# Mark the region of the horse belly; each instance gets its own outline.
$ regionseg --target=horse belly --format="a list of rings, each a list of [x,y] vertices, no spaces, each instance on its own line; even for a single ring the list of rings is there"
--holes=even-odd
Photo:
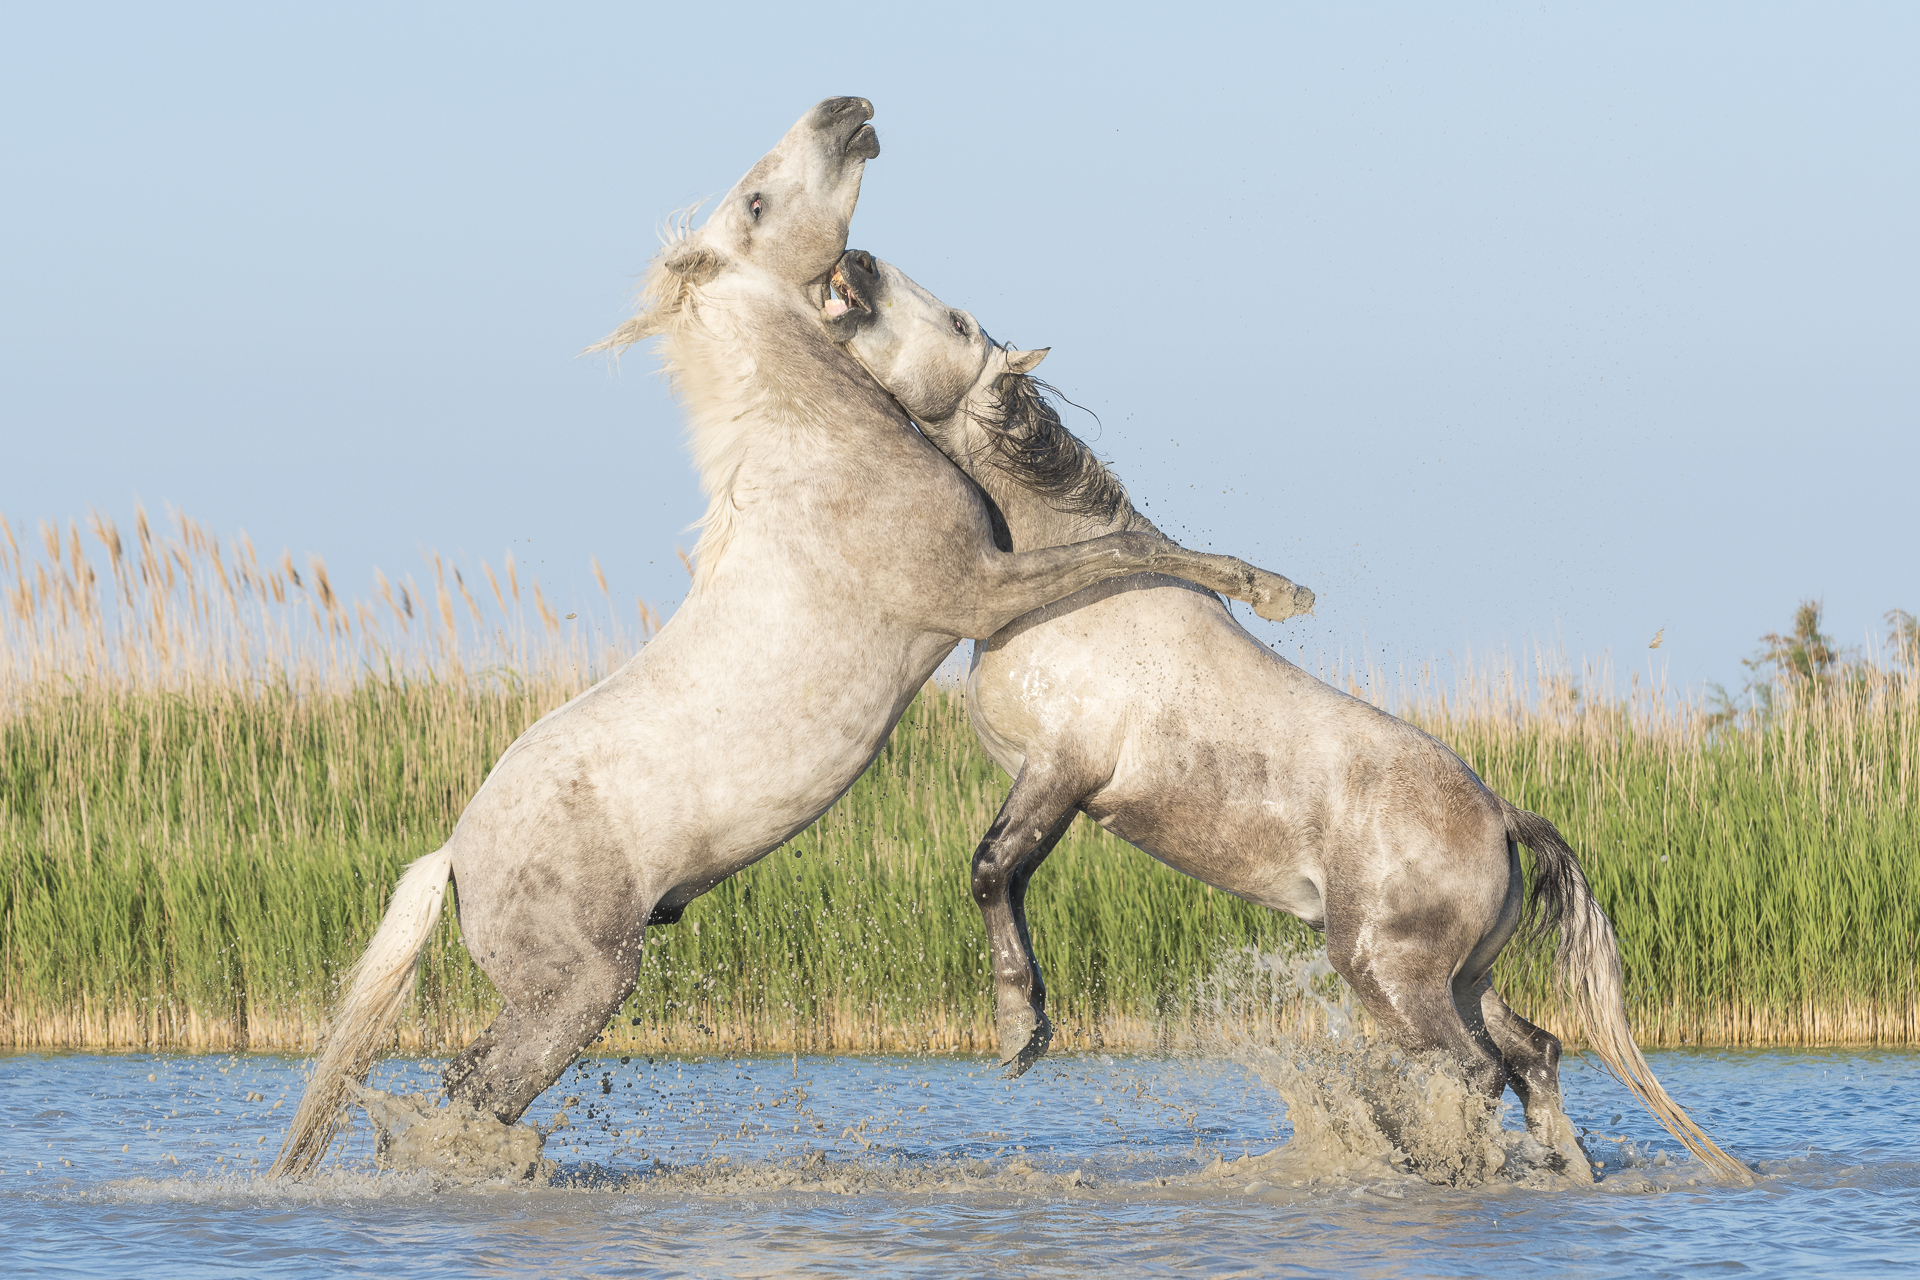
[[[869,631],[863,647],[848,651],[818,642],[822,628],[793,627],[781,634],[702,624],[703,602],[690,604],[630,666],[541,720],[510,747],[462,816],[456,835],[456,876],[469,900],[491,883],[502,893],[633,900],[643,912],[660,897],[688,901],[783,843],[829,808],[870,763],[927,672],[946,651],[922,653],[899,637]]]
[[[1246,786],[1243,774],[1204,769],[1124,776],[1088,801],[1087,812],[1105,829],[1172,868],[1256,904],[1287,912],[1318,928],[1325,919],[1325,877],[1317,833],[1304,811]]]

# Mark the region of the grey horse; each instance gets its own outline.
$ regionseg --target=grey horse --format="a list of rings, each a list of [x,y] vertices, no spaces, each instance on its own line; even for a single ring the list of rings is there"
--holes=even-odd
[[[1235,559],[1186,551],[1150,532],[1119,533],[1079,545],[1012,554],[996,546],[990,508],[974,485],[920,435],[897,405],[819,326],[829,273],[844,248],[866,161],[879,153],[867,100],[846,96],[816,105],[732,189],[700,229],[675,238],[649,268],[641,312],[600,345],[616,349],[659,335],[666,368],[689,413],[691,450],[709,499],[690,596],[645,650],[611,676],[535,723],[508,748],[466,808],[446,845],[409,867],[355,972],[273,1172],[308,1172],[323,1158],[351,1083],[363,1077],[398,1015],[451,877],[463,942],[504,1000],[502,1012],[447,1068],[448,1097],[511,1124],[603,1028],[634,985],[648,924],[675,922],[690,901],[779,846],[822,814],[869,765],[913,696],[961,638],[988,636],[1015,617],[1099,581],[1150,568],[1190,577],[1281,619],[1309,606],[1311,593]]]
[[[1748,1177],[1663,1091],[1628,1033],[1616,938],[1571,849],[1547,820],[1509,805],[1439,740],[1312,677],[1258,643],[1211,592],[1167,576],[1143,575],[1107,581],[1018,618],[975,649],[966,702],[981,741],[1016,782],[972,860],[973,886],[991,940],[1001,1053],[1015,1076],[1044,1053],[1052,1037],[1025,917],[1025,894],[1036,870],[1079,812],[1170,866],[1250,901],[1292,914],[1325,933],[1329,960],[1385,1032],[1410,1049],[1449,1051],[1491,1101],[1510,1084],[1523,1102],[1529,1129],[1572,1178],[1591,1181],[1587,1161],[1559,1101],[1560,1040],[1514,1013],[1490,984],[1490,968],[1524,916],[1519,843],[1534,850],[1540,929],[1560,928],[1558,972],[1597,1054],[1673,1133],[1721,1176]],[[1118,481],[1062,423],[1031,373],[1046,353],[997,346],[969,313],[943,304],[893,267],[851,250],[835,270],[824,324],[901,403],[925,434],[984,488],[1018,553],[1126,532],[1153,532]]]

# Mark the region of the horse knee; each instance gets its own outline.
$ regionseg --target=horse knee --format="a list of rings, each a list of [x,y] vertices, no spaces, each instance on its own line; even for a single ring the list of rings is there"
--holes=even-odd
[[[1500,1047],[1510,1069],[1512,1085],[1524,1104],[1538,1097],[1557,1098],[1559,1093],[1558,1070],[1563,1050],[1560,1039],[1538,1028],[1533,1028],[1532,1033]]]
[[[1006,895],[1009,878],[1008,869],[995,861],[988,844],[983,844],[976,853],[971,867],[971,889],[976,902],[984,906]]]
[[[1527,1039],[1534,1067],[1553,1078],[1557,1078],[1557,1072],[1563,1053],[1563,1045],[1559,1038],[1540,1028],[1534,1027]]]

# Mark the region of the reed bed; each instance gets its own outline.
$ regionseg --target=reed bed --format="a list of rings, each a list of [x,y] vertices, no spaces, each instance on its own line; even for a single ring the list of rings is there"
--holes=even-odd
[[[493,760],[522,729],[636,652],[657,622],[644,604],[617,610],[607,595],[563,618],[513,563],[461,567],[430,553],[417,576],[377,577],[369,599],[342,598],[319,560],[261,559],[244,537],[225,541],[178,514],[157,528],[142,514],[129,538],[101,518],[0,541],[0,1045],[310,1050],[340,978],[370,935],[404,863],[440,845]],[[1322,675],[1435,731],[1513,802],[1549,815],[1571,839],[1621,934],[1636,1033],[1645,1044],[1906,1044],[1916,1042],[1916,723],[1915,654],[1862,664],[1845,684],[1817,694],[1783,687],[1766,716],[1724,723],[1687,697],[1594,668],[1573,675],[1545,656],[1396,678],[1342,668]],[[976,744],[957,692],[929,686],[868,775],[812,830],[695,903],[677,926],[652,929],[637,991],[605,1033],[608,1048],[688,1051],[991,1050],[986,942],[967,888],[967,858],[1007,785]],[[1158,1048],[1195,1043],[1214,1026],[1285,1026],[1317,1017],[1297,975],[1314,938],[1295,922],[1179,876],[1082,821],[1039,875],[1029,904],[1061,1044]],[[466,1041],[498,1008],[494,992],[464,954],[450,910],[426,955],[401,1048],[433,1053]],[[1516,1008],[1565,1033],[1539,951],[1510,947],[1497,976]]]

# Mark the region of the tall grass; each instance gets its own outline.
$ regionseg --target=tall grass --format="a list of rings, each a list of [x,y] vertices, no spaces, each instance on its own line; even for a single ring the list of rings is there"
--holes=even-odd
[[[1418,693],[1405,701],[1412,717],[1453,745],[1495,789],[1520,806],[1551,816],[1581,853],[1593,887],[1615,922],[1633,995],[1636,1033],[1655,1044],[1912,1043],[1917,1039],[1914,965],[1920,922],[1920,778],[1920,655],[1911,649],[1855,669],[1846,683],[1825,688],[1790,682],[1776,689],[1767,714],[1720,725],[1698,705],[1635,689],[1622,702],[1581,703],[1565,681],[1549,680],[1529,698],[1511,678],[1466,680],[1463,700]],[[1537,1009],[1547,1005],[1537,966],[1512,958],[1505,971]]]
[[[320,561],[260,560],[244,538],[224,543],[182,516],[158,531],[142,515],[128,540],[102,519],[25,539],[0,526],[0,1044],[311,1048],[337,983],[370,935],[403,864],[440,844],[488,768],[519,730],[617,665],[655,625],[643,604],[630,628],[615,623],[611,600],[563,619],[511,562],[464,571],[431,554],[420,579],[377,577],[373,599],[342,599]],[[1578,686],[1545,660],[1388,682],[1339,672],[1341,682],[1436,731],[1512,801],[1551,816],[1574,843],[1618,928],[1644,1043],[1914,1042],[1916,686],[1911,653],[1870,668],[1840,695],[1777,697],[1767,718],[1719,726],[1694,703],[1636,683],[1614,698],[1605,672],[1585,671]],[[1003,797],[1006,781],[976,745],[957,694],[929,688],[871,771],[829,815],[790,845],[696,902],[677,926],[652,930],[639,988],[607,1033],[616,1047],[774,1049],[992,1047],[986,942],[967,888],[967,856]],[[1298,1017],[1291,977],[1252,958],[1312,946],[1301,925],[1179,876],[1081,822],[1038,876],[1029,904],[1060,1037],[1066,1044],[1180,1044],[1209,1020]],[[498,1006],[465,954],[449,912],[428,951],[402,1046],[427,1051],[464,1042]],[[1539,959],[1514,947],[1499,976],[1512,1001],[1550,1026],[1559,1024]]]

